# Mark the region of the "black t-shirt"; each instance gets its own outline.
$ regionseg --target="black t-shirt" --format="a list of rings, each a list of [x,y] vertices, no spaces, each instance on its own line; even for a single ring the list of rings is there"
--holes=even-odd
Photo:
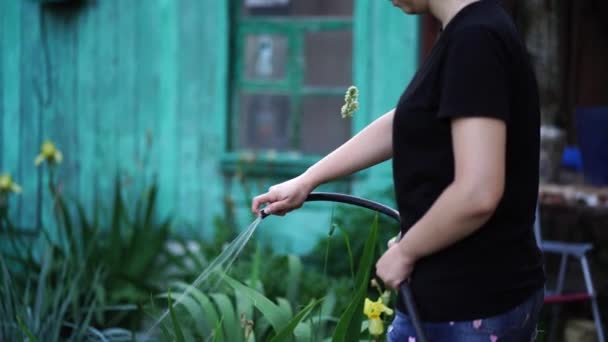
[[[397,104],[393,126],[393,166],[395,190],[404,232],[424,215],[454,178],[454,162],[450,119],[464,117],[488,117],[503,120],[507,126],[505,190],[496,210],[488,222],[471,235],[440,251],[418,261],[411,278],[411,287],[422,319],[426,321],[451,321],[481,319],[505,312],[522,302],[543,286],[544,279],[542,255],[535,241],[533,226],[538,189],[539,147],[539,131],[540,119],[537,85],[525,48],[510,17],[496,0],[483,0],[468,5],[451,20],[438,39],[429,57],[420,68]],[[401,310],[405,310],[400,299],[397,305]]]

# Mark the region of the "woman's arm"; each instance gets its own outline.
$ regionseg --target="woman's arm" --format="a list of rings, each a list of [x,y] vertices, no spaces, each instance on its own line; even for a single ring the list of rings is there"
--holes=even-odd
[[[351,174],[384,161],[392,157],[392,126],[394,113],[394,109],[375,120],[360,132],[312,166],[300,176],[286,182],[270,187],[268,192],[254,198],[251,210],[256,214],[262,204],[270,203],[265,209],[265,213],[282,215],[289,211],[300,207],[308,194],[319,185]]]
[[[462,118],[452,120],[451,126],[455,167],[454,181],[448,186],[422,218],[408,230],[399,243],[395,244],[378,262],[377,267],[378,274],[389,286],[396,287],[408,277],[416,260],[434,253],[466,237],[481,227],[493,214],[503,194],[505,178],[506,130],[504,121],[488,118]]]
[[[364,129],[349,140],[308,169],[304,175],[316,186],[346,176],[384,161],[392,157],[392,126],[394,114],[394,108],[374,121]]]

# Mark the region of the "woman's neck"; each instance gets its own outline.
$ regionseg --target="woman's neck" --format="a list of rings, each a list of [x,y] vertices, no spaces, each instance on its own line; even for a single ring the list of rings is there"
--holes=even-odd
[[[429,9],[432,15],[440,21],[442,25],[442,28],[445,28],[455,15],[461,10],[468,5],[475,2],[479,1],[481,0],[429,0]]]

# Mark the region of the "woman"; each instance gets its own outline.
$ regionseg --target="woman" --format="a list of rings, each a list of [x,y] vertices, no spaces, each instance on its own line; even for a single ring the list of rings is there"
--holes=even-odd
[[[533,225],[538,185],[539,131],[539,108],[537,86],[524,46],[511,19],[496,0],[392,0],[393,4],[409,14],[429,12],[442,23],[442,31],[431,53],[400,98],[396,107],[373,122],[358,134],[296,178],[275,186],[253,200],[252,209],[255,213],[267,202],[266,213],[281,215],[301,206],[305,198],[316,186],[392,158],[395,193],[402,220],[401,241],[392,244],[376,264],[377,275],[390,287],[395,288],[408,279],[430,341],[529,341],[535,338],[536,324],[543,299],[544,276],[541,253],[534,240]],[[390,341],[411,341],[415,333],[399,299],[398,313],[388,333]]]

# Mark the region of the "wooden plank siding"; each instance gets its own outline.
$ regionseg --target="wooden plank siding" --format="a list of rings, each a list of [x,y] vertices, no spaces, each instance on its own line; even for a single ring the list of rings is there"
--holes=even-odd
[[[244,227],[250,219],[245,191],[234,177],[223,173],[220,162],[227,152],[230,75],[230,21],[228,1],[170,0],[112,0],[42,4],[36,1],[12,0],[0,2],[0,172],[9,172],[23,187],[23,193],[11,202],[13,215],[24,227],[34,227],[40,222],[52,226],[50,206],[40,204],[50,200],[43,173],[32,164],[43,140],[52,139],[63,152],[64,160],[59,173],[63,191],[71,197],[79,199],[90,213],[97,199],[107,206],[111,198],[114,174],[119,173],[130,205],[143,188],[156,178],[160,186],[159,207],[161,215],[174,215],[177,219],[177,229],[184,233],[211,233],[213,216],[222,214],[226,195],[237,199],[239,216]],[[353,125],[353,134],[394,105],[418,65],[417,19],[405,16],[385,2],[357,0],[354,18],[354,83],[361,89],[362,107]],[[308,249],[319,234],[325,233],[331,207],[314,204],[289,218],[269,219],[267,234],[273,234],[288,222],[290,229],[281,231],[281,238],[268,239],[287,250],[301,252]],[[365,196],[371,190],[390,186],[390,171],[386,166],[357,178],[353,186],[339,186]],[[250,193],[257,193],[283,178],[270,175],[249,180]]]
[[[0,4],[1,52],[0,170],[11,173],[24,187],[23,194],[14,198],[13,211],[23,225],[34,226],[40,215],[50,221],[50,213],[39,214],[39,193],[46,193],[39,170],[32,164],[43,139],[52,139],[63,152],[64,160],[59,173],[65,193],[82,200],[89,210],[97,198],[107,202],[111,197],[113,177],[119,170],[130,199],[135,199],[136,191],[156,177],[160,185],[159,207],[164,215],[174,213],[186,221],[206,227],[211,225],[212,215],[221,211],[222,183],[218,170],[219,154],[223,152],[226,86],[225,73],[227,13],[223,2],[181,1],[108,1],[85,2],[81,5],[59,4],[42,5],[33,1],[4,1]]]

